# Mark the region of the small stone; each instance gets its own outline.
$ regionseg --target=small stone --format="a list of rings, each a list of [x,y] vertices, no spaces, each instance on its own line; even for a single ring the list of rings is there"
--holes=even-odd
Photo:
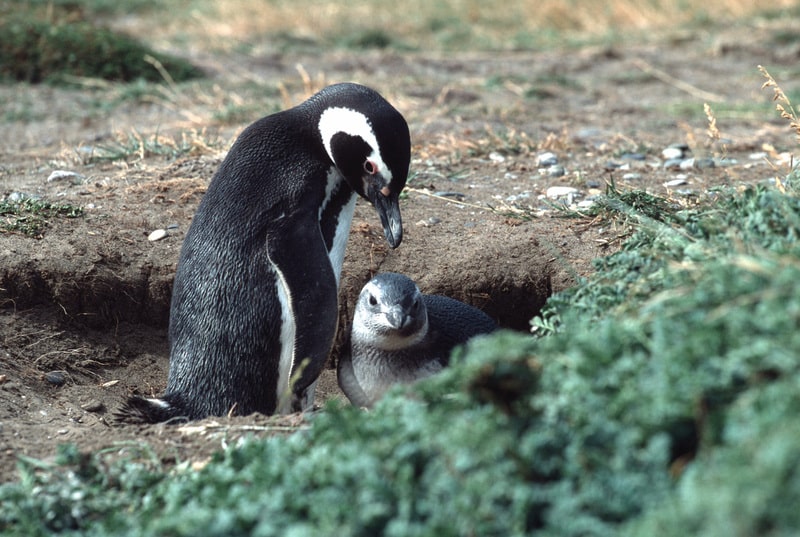
[[[699,169],[706,169],[715,167],[715,162],[713,158],[696,158],[695,161],[695,167]]]
[[[690,151],[690,150],[687,144],[678,143],[676,144],[672,144],[663,150],[662,151],[662,157],[666,160],[681,158],[684,158]]]
[[[747,157],[751,160],[763,160],[767,158],[769,153],[765,152],[754,152],[756,153],[752,153]]]
[[[537,165],[542,168],[550,167],[558,164],[558,158],[554,153],[550,152],[546,152],[537,156]]]
[[[644,154],[640,153],[625,153],[620,156],[621,159],[626,160],[644,161],[646,157],[645,156]]]
[[[566,171],[564,167],[555,163],[547,168],[547,175],[551,177],[560,177],[565,175]]]
[[[162,239],[166,237],[167,235],[167,231],[163,229],[157,229],[150,233],[148,237],[148,241],[154,242]]]
[[[715,166],[721,167],[725,167],[732,166],[738,164],[738,160],[733,158],[717,158],[712,160],[714,160]]]
[[[459,192],[449,191],[439,191],[434,193],[435,196],[449,198],[454,198],[459,200],[463,200],[467,196],[464,194]]]
[[[579,190],[573,187],[565,186],[551,186],[546,191],[546,197],[551,199],[555,199],[568,196],[573,196],[579,193]]]
[[[595,200],[590,200],[586,199],[588,200],[583,200],[578,203],[577,207],[581,209],[586,209],[590,208],[595,204]]]
[[[623,180],[637,180],[641,179],[642,175],[638,173],[632,172],[631,172],[624,174],[622,177]]]
[[[45,380],[51,384],[58,386],[63,386],[66,382],[66,374],[62,371],[52,371],[45,374]]]
[[[175,223],[168,225],[166,229],[169,231],[178,229],[179,227],[179,225]]]
[[[607,161],[604,165],[604,169],[611,171],[618,169],[622,167],[622,164],[618,162],[614,161]]]
[[[88,412],[100,412],[104,410],[104,404],[100,401],[96,399],[92,399],[81,405],[81,409]]]
[[[417,226],[425,227],[429,227],[440,223],[441,221],[442,220],[436,217],[429,217],[429,218],[421,220],[417,222],[416,223]]]
[[[695,159],[693,158],[689,158],[680,162],[679,167],[680,169],[685,170],[691,169],[695,167]]]
[[[505,156],[496,152],[491,152],[488,156],[491,161],[496,163],[500,163],[505,162],[506,158]]]
[[[663,184],[665,187],[670,188],[682,185],[688,184],[687,180],[684,178],[676,178],[676,179],[668,181]]]
[[[680,158],[671,158],[673,159],[669,159],[664,162],[664,168],[670,169],[675,168],[679,168],[684,159]]]
[[[530,198],[530,192],[526,191],[525,192],[515,195],[506,196],[505,201],[511,203],[521,200],[526,200]]]
[[[55,170],[47,177],[47,182],[59,181],[66,179],[79,180],[84,179],[84,176],[76,172],[65,170]]]

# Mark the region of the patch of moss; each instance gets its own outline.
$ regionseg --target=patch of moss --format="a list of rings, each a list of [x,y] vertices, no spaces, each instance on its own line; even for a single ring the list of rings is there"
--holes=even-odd
[[[16,232],[36,238],[42,238],[45,230],[49,225],[49,221],[54,218],[77,218],[83,216],[83,209],[69,204],[55,204],[38,199],[30,198],[23,198],[18,200],[11,201],[7,200],[0,201],[0,232]]]

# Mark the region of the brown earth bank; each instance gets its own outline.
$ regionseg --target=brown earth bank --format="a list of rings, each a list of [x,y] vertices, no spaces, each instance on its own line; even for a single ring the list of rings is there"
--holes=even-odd
[[[652,44],[598,47],[567,51],[441,54],[378,52],[330,52],[316,55],[280,54],[192,58],[207,70],[213,83],[156,101],[122,102],[106,113],[87,105],[88,98],[103,101],[103,91],[15,85],[0,86],[0,97],[9,111],[24,106],[29,117],[8,122],[0,135],[0,196],[23,194],[84,207],[82,218],[52,218],[39,239],[8,230],[0,235],[0,471],[3,480],[16,479],[15,462],[19,456],[49,459],[60,443],[75,442],[84,450],[111,448],[127,451],[145,442],[165,461],[198,461],[240,436],[290,430],[303,423],[303,416],[215,418],[184,426],[136,426],[115,424],[111,414],[131,393],[159,394],[165,385],[168,362],[166,333],[171,286],[181,242],[207,184],[237,132],[268,109],[238,123],[214,119],[221,100],[262,88],[273,110],[327,82],[354,80],[377,88],[408,118],[414,146],[408,193],[401,204],[406,236],[400,249],[388,250],[375,212],[363,201],[357,206],[343,271],[338,342],[318,389],[318,402],[341,396],[332,369],[361,287],[376,271],[401,271],[417,281],[423,292],[448,295],[480,307],[506,328],[525,331],[548,297],[591,272],[591,259],[615,251],[627,230],[561,211],[564,202],[580,211],[613,180],[619,189],[643,188],[688,206],[715,186],[761,182],[784,172],[793,141],[786,124],[773,112],[756,66],[763,63],[776,74],[792,69],[800,57],[796,46],[773,47],[767,30],[714,35],[690,34]],[[190,150],[167,156],[145,149],[124,159],[99,161],[86,157],[87,152],[120,141],[120,131],[147,139],[189,140]],[[669,162],[662,150],[678,142],[690,147],[678,161]],[[576,188],[568,199],[545,198],[550,186]],[[703,103],[710,104],[720,136],[709,136]],[[69,170],[80,175],[47,181],[54,170]],[[540,155],[552,151],[557,167],[544,167]],[[149,233],[166,228],[166,238],[149,242]]]

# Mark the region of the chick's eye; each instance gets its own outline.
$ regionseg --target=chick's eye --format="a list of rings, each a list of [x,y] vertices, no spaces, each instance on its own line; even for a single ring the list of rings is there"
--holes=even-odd
[[[378,166],[372,161],[368,159],[363,163],[363,168],[366,173],[370,175],[375,175],[378,171]]]
[[[372,306],[376,306],[377,304],[377,300],[374,295],[370,295],[369,298],[369,304]]]

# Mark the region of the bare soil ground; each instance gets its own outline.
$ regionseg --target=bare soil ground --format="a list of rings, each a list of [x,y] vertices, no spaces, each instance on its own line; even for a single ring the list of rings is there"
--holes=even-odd
[[[578,202],[602,191],[612,177],[620,188],[644,188],[686,204],[713,186],[760,182],[777,174],[765,160],[750,156],[764,150],[775,163],[793,143],[787,127],[772,111],[755,65],[763,64],[779,72],[800,61],[797,45],[774,46],[769,28],[739,28],[713,35],[696,32],[647,44],[522,53],[329,52],[320,54],[195,55],[193,59],[209,71],[213,84],[162,99],[122,102],[106,112],[94,104],[108,89],[71,90],[11,85],[0,87],[6,110],[25,110],[26,117],[5,123],[0,134],[0,196],[18,192],[85,207],[84,218],[52,220],[39,240],[17,233],[0,233],[0,479],[16,479],[16,457],[51,458],[59,443],[74,442],[85,450],[111,448],[123,451],[146,441],[164,461],[199,461],[240,435],[291,429],[302,422],[303,416],[214,418],[185,426],[136,426],[115,424],[111,413],[132,393],[158,394],[164,389],[168,367],[167,326],[171,284],[181,242],[206,185],[237,132],[268,109],[233,124],[214,119],[221,98],[236,103],[255,88],[271,88],[274,110],[288,98],[298,102],[308,88],[296,66],[301,64],[314,83],[354,80],[377,88],[408,118],[414,145],[410,190],[402,205],[406,234],[402,247],[389,252],[372,208],[362,201],[356,212],[342,277],[340,334],[345,333],[359,289],[376,271],[400,271],[415,279],[424,292],[445,294],[481,307],[506,327],[523,331],[549,295],[591,272],[591,259],[614,252],[626,232],[583,218],[569,218],[538,198],[551,186],[572,186],[580,190]],[[193,150],[174,159],[148,152],[117,161],[89,162],[85,152],[118,139],[118,132],[177,138],[194,129]],[[695,156],[736,159],[731,166],[680,170],[664,168],[661,150],[675,142],[688,142]],[[537,154],[552,150],[567,173],[559,178],[538,172]],[[724,141],[710,144],[702,103],[727,112],[716,119]],[[318,389],[318,401],[340,396],[333,371],[336,350]],[[83,179],[46,181],[56,168],[76,171]],[[150,231],[171,226],[167,238],[148,242]],[[663,184],[681,176],[687,184],[670,188]],[[623,158],[630,153],[643,154],[644,161]],[[53,372],[60,372],[65,382],[54,385]],[[279,82],[287,90],[283,98],[274,89]],[[614,169],[610,163],[625,164],[629,169]]]

